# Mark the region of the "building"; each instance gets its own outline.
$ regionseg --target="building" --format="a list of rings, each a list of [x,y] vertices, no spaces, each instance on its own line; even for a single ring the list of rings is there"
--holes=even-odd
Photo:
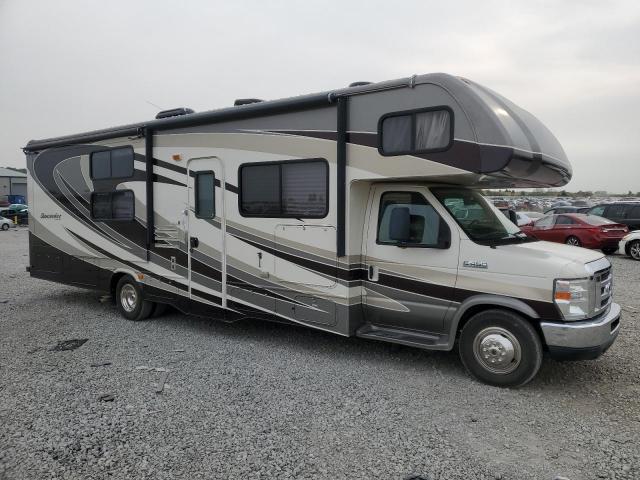
[[[27,198],[27,174],[6,168],[0,167],[0,198],[6,195],[21,195]]]

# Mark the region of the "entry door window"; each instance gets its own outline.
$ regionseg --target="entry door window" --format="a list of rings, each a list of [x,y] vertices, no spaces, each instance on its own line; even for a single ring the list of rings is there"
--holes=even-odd
[[[215,198],[214,194],[215,190],[215,176],[213,172],[199,172],[195,174],[195,214],[197,218],[206,218],[211,219],[215,217]]]

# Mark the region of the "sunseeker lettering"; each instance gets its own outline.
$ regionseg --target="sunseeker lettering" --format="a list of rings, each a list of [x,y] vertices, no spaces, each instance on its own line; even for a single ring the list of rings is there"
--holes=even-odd
[[[47,219],[60,220],[61,216],[62,215],[57,213],[53,214],[49,214],[41,213],[40,218],[41,219]]]

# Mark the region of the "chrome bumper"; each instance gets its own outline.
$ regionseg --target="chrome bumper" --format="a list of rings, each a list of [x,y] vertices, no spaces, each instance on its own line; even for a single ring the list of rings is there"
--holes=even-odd
[[[596,356],[603,353],[615,340],[619,332],[621,307],[613,302],[608,311],[604,314],[594,319],[572,322],[541,322],[540,325],[547,345],[551,351],[558,350],[588,350],[594,353],[599,352]]]

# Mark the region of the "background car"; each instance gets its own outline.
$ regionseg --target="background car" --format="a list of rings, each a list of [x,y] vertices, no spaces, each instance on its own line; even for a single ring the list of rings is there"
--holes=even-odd
[[[591,207],[569,206],[560,206],[558,207],[554,207],[545,211],[545,214],[553,214],[574,213],[586,213]]]
[[[635,260],[640,261],[640,229],[635,231],[631,232],[624,237],[622,239],[619,243],[619,248],[618,253],[628,256]]]
[[[601,204],[591,208],[588,210],[588,214],[593,215],[597,215],[628,226],[630,230],[640,230],[640,202],[610,202],[612,203]]]
[[[538,220],[531,226],[523,226],[521,231],[538,239],[595,249],[600,249],[606,254],[611,254],[618,250],[620,241],[629,231],[626,225],[619,224],[598,216],[590,215],[568,213],[570,214],[550,215]]]
[[[10,204],[8,207],[0,209],[0,216],[9,217],[16,214],[28,209],[28,206],[24,204]]]
[[[6,218],[0,216],[0,230],[6,231],[10,228],[15,228],[16,226],[12,221]]]
[[[517,226],[521,227],[527,225],[531,225],[534,223],[534,219],[533,219],[528,215],[522,212],[516,212],[517,223]]]

